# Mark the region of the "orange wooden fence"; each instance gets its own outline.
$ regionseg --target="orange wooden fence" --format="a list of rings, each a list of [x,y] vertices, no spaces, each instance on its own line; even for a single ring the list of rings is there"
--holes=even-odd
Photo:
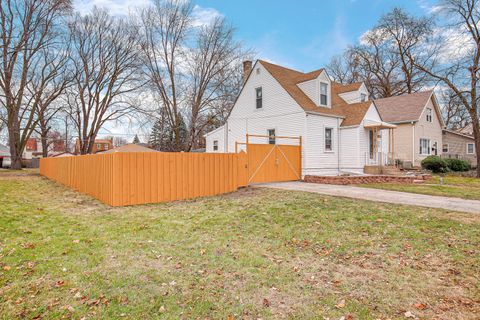
[[[297,180],[301,179],[301,146],[277,145],[247,144],[247,153],[176,153],[160,152],[103,154],[53,158],[44,158],[40,160],[40,172],[43,176],[63,184],[83,193],[88,194],[111,206],[120,206],[163,202],[215,195],[234,191],[251,183]]]
[[[240,187],[247,185],[247,158],[244,152],[236,154],[186,153],[160,153],[119,153],[100,155],[90,155],[56,158],[45,158],[40,160],[40,173],[44,176],[70,187],[80,192],[88,194],[111,206],[120,206],[161,202],[179,200],[220,194],[235,191]]]

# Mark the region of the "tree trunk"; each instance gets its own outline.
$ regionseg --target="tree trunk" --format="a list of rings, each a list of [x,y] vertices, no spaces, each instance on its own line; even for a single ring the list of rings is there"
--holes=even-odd
[[[476,174],[477,178],[480,178],[480,129],[478,125],[479,124],[472,123],[473,129],[473,133],[475,141],[475,154],[477,159],[476,164],[477,165],[476,170]]]
[[[11,164],[11,169],[16,170],[21,170],[22,168],[22,161],[21,163],[22,155],[22,151],[24,150],[19,150],[18,146],[20,139],[19,134],[19,130],[17,130],[13,128],[9,128],[9,144],[10,148]]]

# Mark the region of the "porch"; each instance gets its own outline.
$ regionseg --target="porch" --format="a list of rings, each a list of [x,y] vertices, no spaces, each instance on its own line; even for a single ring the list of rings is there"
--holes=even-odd
[[[372,122],[364,125],[364,128],[368,130],[369,142],[369,151],[365,153],[365,159],[364,174],[374,174],[395,175],[399,173],[395,159],[395,138],[394,131],[397,126],[395,125],[383,122]],[[383,141],[386,138],[381,134],[381,130],[388,130],[388,141]],[[386,142],[388,143],[388,149],[385,151],[384,144]]]

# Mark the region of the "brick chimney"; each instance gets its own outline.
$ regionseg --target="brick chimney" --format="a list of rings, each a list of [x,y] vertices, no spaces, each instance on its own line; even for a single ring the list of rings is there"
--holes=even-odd
[[[249,76],[252,69],[252,61],[250,60],[245,60],[243,63],[243,83],[245,83],[248,77]]]

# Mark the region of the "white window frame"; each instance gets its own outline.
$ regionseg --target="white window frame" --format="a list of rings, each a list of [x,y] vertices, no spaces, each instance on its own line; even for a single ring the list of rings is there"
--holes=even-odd
[[[334,128],[332,127],[325,127],[324,130],[324,152],[334,152],[334,138],[333,140],[334,134]],[[330,149],[327,149],[327,136],[326,134],[327,130],[330,130]]]
[[[442,146],[442,153],[449,153],[449,145],[448,143],[444,143]],[[445,149],[447,150],[446,152]],[[446,148],[444,147],[446,146]]]
[[[328,102],[329,98],[328,93],[328,83],[324,82],[320,82],[319,93],[319,105],[324,106],[328,106]],[[325,96],[326,100],[324,105],[322,102],[322,96],[323,96],[322,92],[322,88],[324,85],[326,89]]]
[[[268,143],[268,144],[275,145],[276,145],[276,129],[274,128],[269,128],[271,129],[267,129]],[[272,134],[271,136],[270,131],[273,131],[273,135]],[[273,136],[273,139],[271,137]]]
[[[433,112],[432,108],[427,108],[426,111],[426,121],[432,123],[433,121]]]
[[[263,108],[263,88],[260,86],[255,88],[255,109],[258,110],[262,110]],[[261,95],[261,96],[259,99],[258,95],[258,91],[260,91]],[[260,100],[260,107],[258,107],[258,101]]]
[[[213,151],[218,151],[218,140],[213,140]]]
[[[431,148],[430,141],[431,143],[430,139],[424,138],[420,138],[420,147],[419,154],[422,155],[427,155],[425,156],[431,155]],[[425,150],[423,150],[422,141],[426,141],[428,142],[427,149],[428,153],[421,152]]]
[[[466,154],[471,155],[475,154],[475,144],[473,143],[466,143]],[[472,145],[472,152],[469,152],[469,145]]]

